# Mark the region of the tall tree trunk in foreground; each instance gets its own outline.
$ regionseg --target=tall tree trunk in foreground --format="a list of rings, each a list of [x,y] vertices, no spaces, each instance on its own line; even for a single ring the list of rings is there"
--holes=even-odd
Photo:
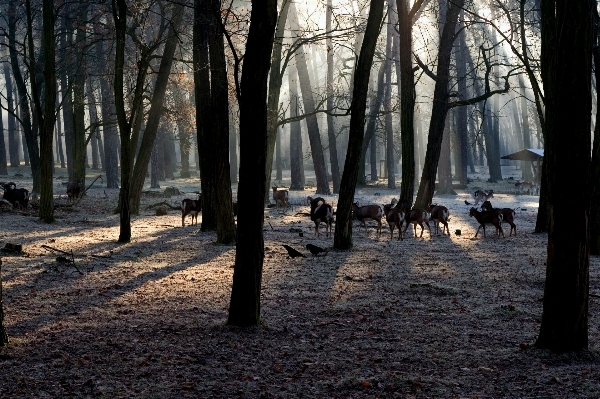
[[[54,222],[53,181],[53,143],[55,122],[56,94],[55,50],[54,5],[53,0],[43,0],[43,32],[44,64],[45,96],[44,100],[42,126],[40,136],[41,186],[39,216],[42,221],[49,223]]]
[[[594,133],[592,157],[592,161],[590,173],[590,182],[600,182],[600,104],[597,103],[600,101],[600,95],[598,91],[600,88],[600,49],[599,45],[600,37],[600,16],[594,6],[592,13],[594,23],[593,48],[594,72],[596,87],[596,121],[594,129]],[[591,184],[591,198],[590,227],[590,253],[593,255],[600,255],[600,184]]]
[[[426,209],[431,203],[435,188],[436,175],[442,143],[446,116],[448,111],[448,93],[449,69],[452,47],[454,39],[458,15],[464,4],[464,0],[457,0],[454,2],[449,2],[441,37],[438,55],[437,79],[435,85],[432,112],[430,122],[426,154],[423,171],[414,207]]]
[[[536,346],[558,352],[586,350],[588,345],[589,242],[589,216],[590,206],[589,193],[591,107],[592,21],[592,2],[588,0],[551,0],[541,2],[542,20],[542,47],[541,60],[546,109],[545,116],[545,147],[544,162],[547,166],[548,177],[549,205],[548,254],[544,292],[542,320]],[[572,192],[567,188],[577,187],[581,200],[578,204],[577,212],[572,212]]]
[[[201,231],[211,231],[216,230],[217,224],[215,208],[216,204],[216,197],[211,172],[211,149],[205,143],[205,138],[211,134],[211,114],[210,85],[208,39],[208,29],[210,17],[210,7],[209,0],[194,0],[194,24],[193,41],[194,87],[196,110],[196,120],[197,138],[199,153],[201,189],[203,197],[203,207],[204,211],[202,216]]]
[[[264,252],[264,240],[263,231],[266,176],[265,170],[266,161],[267,119],[266,105],[267,99],[267,78],[269,73],[274,34],[277,17],[277,0],[253,0],[250,23],[240,87],[241,91],[240,107],[240,175],[238,189],[238,222],[236,252],[230,305],[227,325],[252,326],[260,324],[260,301]]]
[[[400,88],[401,116],[402,170],[400,197],[399,201],[404,204],[411,206],[413,202],[415,181],[416,180],[415,163],[415,146],[414,117],[415,97],[414,74],[412,63],[412,24],[409,13],[409,4],[408,0],[398,0],[397,5],[400,31],[399,32],[399,54],[400,74],[399,78]]]
[[[384,0],[371,0],[369,14],[359,57],[356,66],[353,84],[353,93],[351,107],[351,114],[349,134],[349,140],[344,169],[341,182],[334,239],[334,249],[347,249],[352,247],[352,220],[351,213],[358,172],[358,164],[363,143],[367,94],[370,71],[372,66],[375,49],[383,16]]]

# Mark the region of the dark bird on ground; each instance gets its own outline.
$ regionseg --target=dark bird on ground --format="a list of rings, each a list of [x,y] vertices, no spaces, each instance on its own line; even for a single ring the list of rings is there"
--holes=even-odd
[[[293,248],[287,245],[283,244],[282,244],[285,249],[287,250],[289,257],[293,258],[298,257],[306,257],[305,255]]]
[[[465,205],[473,205],[470,203],[466,200],[464,201]]]
[[[319,253],[323,253],[327,254],[327,251],[324,249],[315,245],[309,243],[309,244],[306,245],[306,247],[313,255],[314,256],[318,256]]]

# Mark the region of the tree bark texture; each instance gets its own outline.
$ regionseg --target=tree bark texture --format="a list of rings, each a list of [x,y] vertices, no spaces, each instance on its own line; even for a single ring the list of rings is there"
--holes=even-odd
[[[4,126],[2,112],[0,111],[0,175],[8,175],[7,166],[6,147],[5,143]],[[2,108],[2,101],[0,98],[0,109]]]
[[[594,73],[596,88],[596,122],[594,128],[593,146],[592,155],[592,162],[590,172],[590,182],[600,182],[600,107],[598,103],[600,98],[598,90],[600,89],[600,47],[597,46],[600,39],[600,16],[594,6],[592,14],[594,25],[593,40],[594,44],[593,49]],[[590,253],[593,255],[600,255],[600,185],[596,184],[591,184],[591,192],[590,231]]]
[[[437,79],[435,85],[431,116],[430,121],[426,154],[424,164],[423,171],[414,207],[428,209],[435,191],[435,186],[436,174],[439,160],[443,137],[445,121],[448,109],[448,89],[450,60],[459,11],[463,8],[464,0],[458,0],[453,2],[449,2],[446,17],[441,36],[438,54]]]
[[[209,0],[194,0],[194,30],[193,34],[194,48],[193,52],[194,74],[194,88],[196,108],[196,124],[200,166],[201,188],[203,196],[203,209],[201,231],[212,231],[217,229],[217,222],[215,209],[216,205],[216,199],[215,186],[211,172],[211,148],[205,144],[208,137],[211,133],[211,115],[210,74],[208,27],[211,16]]]
[[[262,275],[264,256],[264,239],[263,232],[266,177],[267,104],[267,81],[270,65],[274,34],[277,18],[277,0],[252,0],[251,19],[240,86],[241,91],[240,112],[240,181],[238,187],[238,222],[236,252],[232,290],[227,324],[239,326],[254,326],[260,323],[260,302]]]
[[[45,82],[44,95],[45,94],[42,124],[40,134],[41,186],[39,216],[42,221],[46,223],[52,223],[54,220],[53,181],[53,143],[55,122],[56,96],[57,93],[56,86],[55,53],[55,30],[54,25],[55,17],[54,2],[51,0],[43,0],[43,46],[45,55],[44,60],[44,78]]]
[[[547,166],[547,177],[549,205],[548,251],[542,320],[536,346],[558,352],[577,351],[588,349],[589,238],[590,186],[589,181],[590,159],[592,32],[592,3],[588,0],[550,0],[541,2],[542,20],[542,49],[541,58],[545,100],[545,147],[544,162]],[[578,203],[577,212],[572,212],[572,193],[569,187],[578,187],[578,193],[583,200]]]
[[[414,116],[415,98],[416,98],[413,67],[412,60],[412,24],[409,13],[409,4],[408,0],[398,0],[397,4],[399,24],[399,71],[401,114],[401,121],[400,128],[401,132],[402,158],[402,172],[400,198],[398,202],[411,206],[413,202],[415,182],[416,181],[415,158],[415,139]]]
[[[370,72],[373,62],[373,58],[383,16],[384,0],[371,0],[369,14],[360,52],[356,66],[353,84],[353,94],[350,108],[351,113],[348,148],[341,182],[334,239],[334,249],[348,249],[352,247],[352,218],[351,214],[358,173],[358,163],[360,159],[361,151],[363,145],[366,105]]]

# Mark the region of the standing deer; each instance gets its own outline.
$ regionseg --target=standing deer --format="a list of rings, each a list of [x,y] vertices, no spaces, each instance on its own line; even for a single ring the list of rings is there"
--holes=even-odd
[[[285,210],[290,207],[288,199],[289,195],[289,194],[288,190],[278,190],[278,186],[274,186],[272,187],[273,191],[273,198],[276,204],[276,209],[279,210],[280,206],[280,204],[284,206]]]

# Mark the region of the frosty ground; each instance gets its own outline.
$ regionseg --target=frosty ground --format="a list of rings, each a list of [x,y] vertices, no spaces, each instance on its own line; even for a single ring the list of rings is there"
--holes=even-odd
[[[162,186],[177,186],[184,193],[166,199],[147,193],[142,200],[142,213],[132,219],[133,240],[128,244],[118,244],[118,217],[114,212],[118,191],[94,186],[75,208],[56,208],[57,223],[45,225],[34,214],[1,213],[0,247],[7,243],[23,244],[23,255],[2,254],[5,322],[12,343],[0,351],[0,398],[88,397],[313,398],[600,398],[599,299],[590,297],[589,334],[591,351],[563,356],[532,348],[541,320],[547,236],[533,233],[539,197],[514,194],[514,179],[490,185],[483,175],[469,175],[474,181],[456,196],[435,196],[434,201],[450,208],[450,236],[424,233],[422,238],[390,239],[389,229],[378,235],[372,221],[366,232],[354,224],[354,247],[348,251],[334,251],[332,237],[314,237],[313,226],[307,216],[306,196],[314,194],[314,186],[290,193],[293,208],[282,215],[273,208],[265,209],[265,259],[261,302],[263,326],[244,329],[225,326],[230,295],[235,248],[215,244],[215,233],[203,233],[195,226],[181,227],[181,213],[173,210],[161,217],[147,206],[164,200],[175,205],[199,189],[197,179],[179,179]],[[470,193],[478,188],[496,190],[492,205],[516,208],[517,236],[501,238],[488,229],[487,237],[474,238],[478,223],[468,216]],[[363,203],[388,203],[400,190],[388,190],[383,181],[356,192],[356,199]],[[590,272],[590,293],[600,293],[599,261],[592,257]],[[304,247],[308,242],[331,249],[326,256],[312,257]],[[42,245],[73,253],[75,264],[56,262],[58,254]],[[31,188],[31,181],[11,169],[9,176],[0,178]],[[64,179],[56,179],[57,205],[66,203]],[[288,259],[283,243],[304,252],[308,258]],[[505,167],[504,176],[518,178],[521,172]],[[337,197],[325,196],[336,208]],[[96,176],[90,171],[87,184]]]

